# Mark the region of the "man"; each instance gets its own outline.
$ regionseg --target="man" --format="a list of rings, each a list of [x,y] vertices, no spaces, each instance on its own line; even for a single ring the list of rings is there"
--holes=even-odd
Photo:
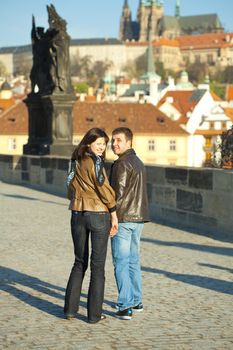
[[[112,150],[119,157],[112,166],[110,178],[110,183],[115,191],[116,195],[118,223],[118,233],[111,240],[114,271],[118,292],[118,299],[117,304],[118,312],[115,314],[120,318],[130,320],[132,316],[132,311],[143,311],[142,296],[141,270],[140,261],[140,237],[145,222],[149,221],[148,210],[148,203],[146,189],[145,167],[132,148],[133,133],[130,129],[123,127],[112,130]]]

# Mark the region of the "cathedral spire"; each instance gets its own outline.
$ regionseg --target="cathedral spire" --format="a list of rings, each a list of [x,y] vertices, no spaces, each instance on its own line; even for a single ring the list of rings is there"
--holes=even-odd
[[[180,16],[180,0],[176,0],[175,15],[175,17],[179,18]]]
[[[149,43],[147,53],[147,73],[150,74],[155,74],[155,67],[153,54],[152,37],[152,30],[151,25],[150,23],[149,36]]]
[[[121,17],[120,22],[120,29],[119,38],[124,41],[127,40],[132,40],[133,38],[132,22],[131,15],[131,11],[128,5],[128,1],[126,0],[124,0],[123,8]]]

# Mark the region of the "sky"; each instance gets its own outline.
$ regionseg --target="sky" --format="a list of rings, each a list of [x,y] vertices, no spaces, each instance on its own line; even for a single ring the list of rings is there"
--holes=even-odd
[[[55,0],[51,1],[39,0],[1,0],[0,12],[0,47],[4,47],[24,45],[30,44],[30,36],[32,15],[35,16],[37,26],[41,26],[48,30],[48,16],[46,6],[52,3],[61,17],[67,21],[67,31],[72,39],[83,38],[118,38],[120,18],[124,0]],[[180,0],[181,6],[181,16],[217,13],[226,31],[233,32],[233,0]],[[174,15],[175,9],[175,0],[164,0],[165,15]],[[135,19],[139,2],[139,0],[127,0],[132,12],[132,19]]]

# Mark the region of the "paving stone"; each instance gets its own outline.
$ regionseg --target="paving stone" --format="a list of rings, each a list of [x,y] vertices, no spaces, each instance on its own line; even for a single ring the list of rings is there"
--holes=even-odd
[[[70,231],[70,216],[67,199],[21,186],[10,185],[0,182],[0,221],[1,243],[0,250],[1,262],[0,275],[1,279],[0,316],[0,349],[13,350],[35,349],[44,350],[98,350],[151,349],[166,350],[170,349],[185,350],[228,350],[233,349],[233,245],[231,241],[216,240],[197,234],[151,223],[145,225],[141,243],[141,253],[144,311],[133,315],[132,321],[124,321],[116,318],[113,306],[117,297],[116,285],[114,279],[111,257],[110,241],[106,266],[106,282],[104,306],[104,312],[107,316],[106,321],[95,325],[87,324],[86,307],[89,276],[89,270],[84,281],[80,309],[76,319],[72,321],[64,320],[63,309],[65,288],[73,261],[73,249]]]

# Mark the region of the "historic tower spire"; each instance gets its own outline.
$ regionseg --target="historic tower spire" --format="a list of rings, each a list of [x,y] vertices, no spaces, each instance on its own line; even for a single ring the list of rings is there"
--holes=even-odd
[[[175,17],[179,18],[180,16],[180,0],[176,0],[175,15]]]
[[[129,1],[125,0],[124,1],[121,18],[120,21],[120,29],[119,38],[124,41],[127,40],[131,40],[133,39],[132,22],[131,15],[131,11],[129,7],[128,2]]]

